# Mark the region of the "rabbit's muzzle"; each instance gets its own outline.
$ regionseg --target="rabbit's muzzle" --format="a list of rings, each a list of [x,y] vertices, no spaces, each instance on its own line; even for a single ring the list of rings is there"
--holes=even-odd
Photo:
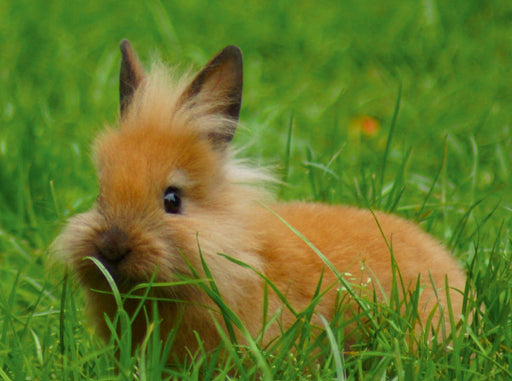
[[[99,259],[109,268],[117,265],[127,257],[132,251],[128,235],[121,229],[117,227],[113,227],[98,234],[95,245]]]

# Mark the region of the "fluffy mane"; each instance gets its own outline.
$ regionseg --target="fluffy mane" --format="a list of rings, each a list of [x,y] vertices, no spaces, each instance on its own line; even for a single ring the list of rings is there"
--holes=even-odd
[[[121,122],[121,127],[127,129],[141,126],[145,128],[186,129],[200,133],[206,133],[220,129],[234,129],[237,122],[213,111],[224,103],[220,99],[197,103],[196,99],[186,99],[185,95],[192,78],[189,71],[179,77],[175,70],[165,67],[161,62],[154,62],[149,72],[135,91],[126,110],[122,113]]]

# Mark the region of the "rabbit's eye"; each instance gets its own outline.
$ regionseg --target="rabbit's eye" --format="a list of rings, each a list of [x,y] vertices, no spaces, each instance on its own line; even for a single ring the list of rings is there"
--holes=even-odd
[[[181,193],[180,189],[172,186],[166,189],[164,196],[164,207],[166,212],[169,213],[176,214],[181,212]]]

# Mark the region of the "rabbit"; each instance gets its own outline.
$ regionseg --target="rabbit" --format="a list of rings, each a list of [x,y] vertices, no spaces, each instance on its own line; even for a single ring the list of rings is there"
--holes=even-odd
[[[97,138],[92,149],[99,182],[99,193],[96,203],[90,211],[71,217],[56,241],[58,260],[69,266],[86,292],[89,311],[100,335],[106,339],[112,334],[104,315],[113,320],[118,308],[101,263],[123,295],[138,285],[150,282],[167,284],[151,288],[149,295],[156,298],[162,338],[176,331],[171,357],[181,359],[199,348],[196,332],[206,350],[216,349],[221,340],[218,325],[226,329],[217,304],[197,283],[182,281],[194,277],[213,280],[224,303],[240,320],[245,330],[236,327],[235,333],[240,342],[246,342],[248,334],[254,338],[264,332],[262,345],[271,342],[295,322],[294,312],[307,308],[320,289],[324,293],[317,303],[313,320],[320,325],[320,315],[331,320],[339,307],[340,293],[351,288],[353,292],[341,302],[348,304],[346,315],[358,310],[357,297],[375,297],[384,302],[389,296],[394,280],[394,261],[407,294],[421,285],[417,309],[419,327],[424,327],[431,317],[432,325],[450,327],[458,322],[462,308],[465,274],[458,262],[439,242],[412,223],[394,215],[354,207],[305,202],[277,202],[265,184],[273,178],[267,171],[255,168],[236,158],[230,144],[237,126],[241,104],[243,76],[241,50],[233,45],[222,49],[195,77],[188,74],[178,77],[161,63],[155,63],[147,74],[128,40],[121,43],[122,59],[120,73],[120,127],[107,127]],[[132,333],[134,349],[144,340],[153,309],[152,301],[146,301],[140,312],[140,299],[126,298],[122,307],[133,316]],[[449,319],[448,302],[455,318]]]

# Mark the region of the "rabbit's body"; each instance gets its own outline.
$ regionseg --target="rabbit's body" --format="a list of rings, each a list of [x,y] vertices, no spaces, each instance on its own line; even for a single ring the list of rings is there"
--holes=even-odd
[[[94,149],[100,187],[97,205],[90,211],[72,218],[57,242],[58,252],[77,274],[89,296],[90,308],[102,334],[107,337],[110,332],[104,320],[104,313],[113,318],[117,309],[113,296],[93,290],[110,290],[106,278],[93,262],[84,258],[97,258],[111,274],[121,292],[126,293],[139,284],[149,282],[164,283],[180,281],[192,275],[192,267],[204,278],[203,258],[225,303],[241,320],[252,336],[257,336],[262,330],[264,305],[268,304],[267,319],[280,314],[264,335],[269,341],[293,323],[293,315],[269,286],[268,299],[264,302],[265,284],[261,273],[286,297],[293,309],[300,311],[308,306],[323,275],[322,290],[328,290],[316,307],[316,312],[328,318],[333,318],[340,284],[334,273],[306,242],[310,241],[354,287],[357,294],[390,292],[393,280],[392,256],[396,262],[406,290],[414,289],[419,275],[424,289],[418,304],[419,319],[424,324],[438,301],[439,307],[433,322],[440,321],[439,309],[446,309],[445,277],[449,280],[452,308],[457,317],[461,312],[465,277],[455,260],[432,238],[410,223],[392,215],[347,207],[308,203],[275,203],[258,184],[269,178],[264,172],[248,168],[232,159],[227,147],[236,127],[241,95],[241,55],[235,47],[228,47],[210,62],[189,85],[185,79],[171,84],[165,71],[158,67],[147,77],[127,42],[122,44],[123,62],[121,73],[121,129],[109,129],[98,138]],[[222,319],[214,302],[197,285],[185,284],[180,286],[153,287],[150,296],[157,296],[163,337],[179,322],[174,354],[180,356],[197,347],[196,331],[207,349],[214,348],[220,341],[212,316],[222,324]],[[146,333],[146,313],[140,312],[132,327],[134,342],[140,343]],[[137,308],[139,299],[126,299],[124,308],[133,313]],[[277,215],[304,236],[297,235]],[[147,303],[147,313],[151,315],[151,302]],[[226,256],[247,264],[242,266]],[[345,303],[354,303],[351,298],[344,298]],[[448,322],[446,312],[441,321]],[[435,295],[432,280],[438,290]]]

